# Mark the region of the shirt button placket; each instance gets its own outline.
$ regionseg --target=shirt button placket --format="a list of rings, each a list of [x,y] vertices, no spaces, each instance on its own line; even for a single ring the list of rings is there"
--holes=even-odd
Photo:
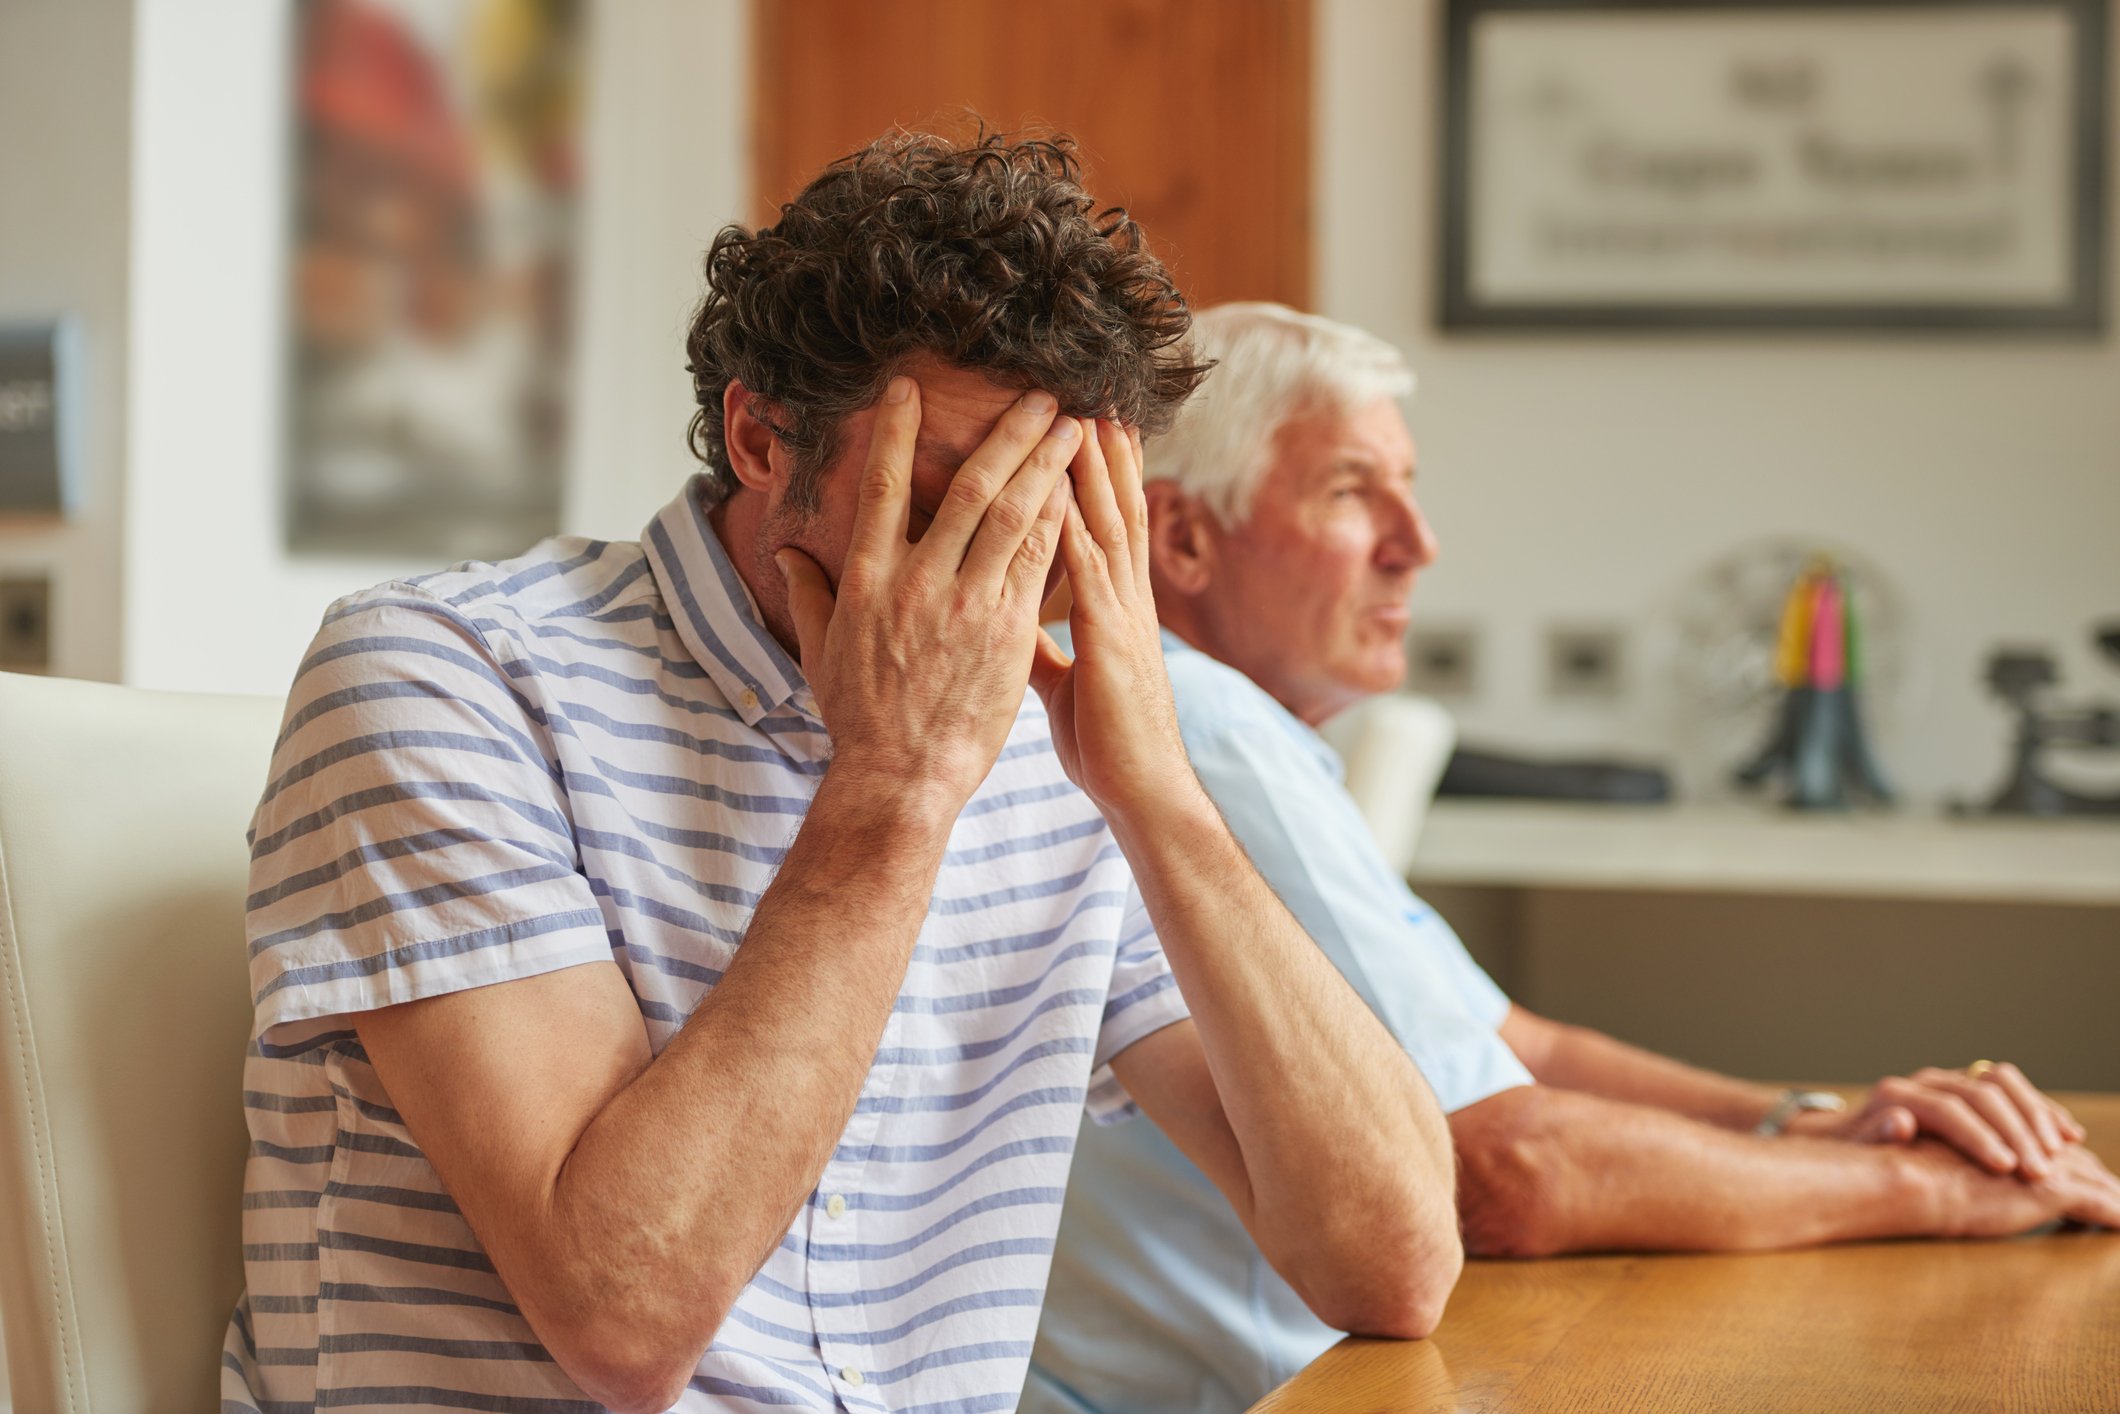
[[[839,1338],[839,1333],[864,1330],[869,1313],[842,1298],[862,1290],[862,1263],[852,1260],[823,1261],[812,1255],[807,1262],[810,1293],[841,1298],[840,1302],[812,1309],[813,1328],[819,1332],[819,1354],[842,1406],[866,1411],[887,1403],[869,1380],[875,1369],[889,1364],[882,1348]],[[825,1167],[817,1190],[823,1201],[812,1205],[811,1246],[853,1251],[863,1241],[865,1211],[859,1200],[866,1174],[866,1159],[882,1127],[883,1107],[879,1102],[895,1091],[897,1066],[878,1062],[863,1083],[861,1098],[870,1108],[858,1106],[839,1139],[839,1150],[864,1157],[852,1162],[836,1158]],[[895,1011],[886,1022],[879,1051],[895,1048],[901,1031],[901,1018]],[[887,1213],[874,1227],[884,1241],[892,1236]]]
[[[813,1326],[819,1333],[819,1356],[841,1396],[867,1386],[864,1370],[871,1353],[866,1348],[839,1338],[837,1333],[859,1330],[864,1312],[842,1300],[821,1302],[813,1311]],[[818,1191],[824,1200],[812,1208],[811,1249],[847,1249],[860,1242],[860,1210],[847,1196],[856,1191],[860,1165],[833,1161],[822,1174]],[[824,1260],[812,1254],[807,1263],[809,1288],[814,1297],[842,1298],[859,1290],[859,1263],[845,1260]],[[867,1142],[857,1118],[842,1137],[842,1143]],[[864,1400],[848,1407],[868,1409],[871,1402]]]

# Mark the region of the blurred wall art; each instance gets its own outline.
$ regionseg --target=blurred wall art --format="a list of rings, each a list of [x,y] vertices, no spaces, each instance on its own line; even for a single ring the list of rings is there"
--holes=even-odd
[[[503,558],[558,529],[573,342],[571,320],[580,200],[584,16],[577,0],[306,0],[298,7],[295,46],[286,530],[291,551],[327,554]]]

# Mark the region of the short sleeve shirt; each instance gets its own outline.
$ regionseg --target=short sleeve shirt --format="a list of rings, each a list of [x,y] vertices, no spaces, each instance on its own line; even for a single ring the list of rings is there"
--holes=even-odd
[[[830,740],[796,664],[767,632],[708,520],[696,480],[632,544],[556,539],[505,565],[474,564],[356,594],[334,606],[300,668],[253,830],[247,942],[256,1021],[243,1084],[252,1141],[244,1194],[245,1290],[223,1346],[223,1409],[593,1411],[537,1340],[365,1057],[351,1018],[376,1007],[593,964],[620,970],[658,1055],[728,968],[830,761]],[[1079,1119],[1127,1107],[1106,1062],[1185,1011],[1131,875],[1100,815],[1061,772],[1036,694],[1028,694],[1000,760],[954,826],[925,922],[871,1071],[817,1188],[702,1357],[679,1409],[1003,1410],[1014,1407],[1029,1355]]]
[[[1271,1269],[1214,1185],[1152,1123],[1083,1132],[1025,1410],[1236,1414],[1288,1379],[1338,1338]],[[1327,956],[1414,1059],[1447,1112],[1532,1080],[1497,1031],[1510,1004],[1441,919],[1387,865],[1346,789],[1340,759],[1321,738],[1242,674],[1165,633],[1165,653],[1187,752],[1205,788],[1262,874]]]

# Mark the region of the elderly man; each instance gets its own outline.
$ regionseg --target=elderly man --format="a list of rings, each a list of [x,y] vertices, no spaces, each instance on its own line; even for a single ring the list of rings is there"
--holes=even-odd
[[[1187,766],[1157,642],[1135,429],[1158,430],[1198,380],[1183,303],[1131,222],[1095,217],[1066,143],[898,137],[834,164],[764,229],[720,234],[688,345],[699,404],[693,444],[708,465],[630,545],[560,539],[505,565],[466,565],[341,600],[301,667],[255,830],[249,941],[258,1030],[244,1082],[253,1140],[244,1204],[247,1287],[224,1346],[224,1409],[1010,1409],[1025,1375],[1078,1119],[1142,1109],[1227,1197],[1249,1237],[1333,1323],[1409,1337],[1432,1327],[1460,1263],[1447,1129],[1420,1076],[1249,865]],[[1061,567],[1074,591],[1073,663],[1039,637],[1037,610]]]
[[[1200,315],[1195,336],[1217,369],[1154,452],[1148,489],[1154,586],[1184,740],[1200,778],[1254,861],[1327,955],[1414,1057],[1447,1111],[1461,1164],[1459,1203],[1467,1252],[1526,1257],[1596,1249],[1750,1250],[1869,1237],[2006,1234],[2061,1218],[2120,1225],[2120,1184],[2079,1144],[2081,1129],[2010,1066],[1885,1080],[1849,1115],[1802,1111],[1805,1098],[1710,1074],[1513,1006],[1379,856],[1315,726],[1401,679],[1409,591],[1438,548],[1414,496],[1415,450],[1398,406],[1413,384],[1396,350],[1356,330],[1271,305],[1230,305]],[[1283,1279],[1180,1148],[1150,1125],[1083,1134],[1025,1410],[1232,1411],[1246,1407],[1337,1339],[1334,1320]]]

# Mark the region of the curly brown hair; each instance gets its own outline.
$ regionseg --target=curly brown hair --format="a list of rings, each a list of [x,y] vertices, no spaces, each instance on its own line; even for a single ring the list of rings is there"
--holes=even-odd
[[[725,444],[723,393],[733,379],[765,401],[755,409],[794,454],[790,509],[814,511],[822,468],[834,458],[841,419],[879,400],[886,380],[914,356],[929,355],[1009,385],[1049,390],[1070,415],[1114,417],[1149,434],[1162,430],[1209,369],[1191,354],[1187,304],[1136,224],[1121,207],[1093,213],[1073,140],[1065,136],[1018,138],[983,131],[962,145],[935,136],[895,131],[834,162],[783,207],[777,223],[754,232],[732,224],[717,234],[705,257],[706,293],[693,319],[686,346],[697,401],[688,439],[721,496],[735,487]]]

